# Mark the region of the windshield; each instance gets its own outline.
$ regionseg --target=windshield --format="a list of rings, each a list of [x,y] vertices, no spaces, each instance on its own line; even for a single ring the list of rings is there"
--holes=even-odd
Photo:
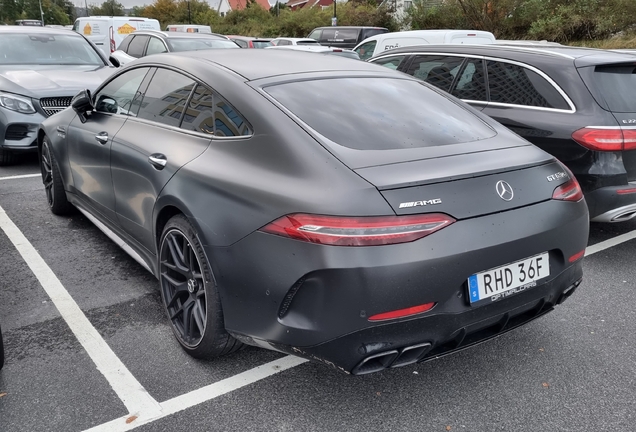
[[[34,34],[24,33],[3,33],[0,39],[0,64],[7,65],[98,65],[104,66],[104,62],[95,50],[83,37],[72,34],[65,35],[38,33]]]
[[[166,40],[171,49],[171,52],[194,51],[198,50],[219,49],[226,49],[241,48],[230,40],[209,38],[170,38]]]
[[[338,144],[349,148],[361,150],[383,150],[441,146],[476,141],[494,136],[496,132],[471,112],[446,97],[413,80],[381,78],[337,78],[279,84],[265,87],[264,90],[321,135]]]

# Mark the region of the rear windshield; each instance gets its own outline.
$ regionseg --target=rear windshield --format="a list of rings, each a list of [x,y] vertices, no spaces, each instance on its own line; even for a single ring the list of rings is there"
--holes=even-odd
[[[594,81],[602,96],[605,100],[610,111],[617,112],[636,112],[636,65],[607,65],[605,66],[595,66]]]
[[[476,116],[456,103],[416,81],[386,78],[338,78],[287,83],[266,87],[264,90],[321,135],[338,144],[349,148],[361,150],[379,150],[402,149],[439,146],[481,140],[494,136],[496,132]]]
[[[224,39],[206,38],[168,38],[167,41],[170,46],[172,52],[192,51],[212,49],[237,48],[241,48],[236,44],[229,40]]]
[[[273,46],[273,44],[269,41],[252,41],[254,48],[264,48],[269,46]]]
[[[299,45],[321,45],[315,40],[304,40],[300,41],[297,41],[296,44]]]
[[[3,33],[0,39],[0,65],[36,65],[40,64],[49,65],[104,65],[103,61],[96,51],[83,37],[73,34],[64,35],[56,34],[47,34],[38,32],[33,34],[23,33]]]

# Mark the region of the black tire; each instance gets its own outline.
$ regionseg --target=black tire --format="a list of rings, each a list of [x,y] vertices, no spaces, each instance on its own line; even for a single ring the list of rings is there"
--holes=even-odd
[[[5,358],[4,353],[3,341],[1,327],[0,330],[0,368],[1,370],[4,365]]]
[[[15,163],[15,153],[11,151],[3,149],[0,149],[0,166],[2,166],[11,165]]]
[[[221,303],[207,258],[194,229],[185,216],[177,215],[170,219],[164,228],[160,241],[159,256],[159,280],[162,300],[176,338],[184,350],[193,357],[204,359],[215,358],[235,351],[243,347],[240,342],[227,333],[225,329]]]
[[[40,163],[42,178],[49,207],[52,213],[56,215],[65,215],[70,214],[73,210],[73,206],[68,202],[60,172],[57,162],[51,150],[50,142],[47,137],[44,137],[40,154]]]

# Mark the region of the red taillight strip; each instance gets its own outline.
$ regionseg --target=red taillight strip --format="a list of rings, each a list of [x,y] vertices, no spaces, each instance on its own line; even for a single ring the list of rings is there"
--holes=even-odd
[[[585,254],[585,249],[571,256],[568,261],[571,263],[572,263],[582,258]]]
[[[552,198],[556,200],[569,201],[573,201],[575,202],[580,200],[584,197],[581,189],[578,183],[573,176],[569,181],[555,188]]]
[[[382,313],[374,315],[368,318],[369,321],[377,321],[401,318],[418,314],[426,312],[430,310],[434,307],[436,303],[432,302],[424,304],[403,309]]]
[[[628,194],[636,193],[636,188],[630,188],[626,189],[620,189],[615,192],[618,192],[616,193],[621,195]]]
[[[346,217],[300,214],[294,214],[283,216],[260,229],[264,232],[303,241],[328,245],[345,246],[367,246],[395,244],[409,242],[422,238],[455,222],[455,219],[445,214],[435,213],[431,214],[400,216]]]
[[[619,151],[636,149],[636,131],[633,127],[607,126],[587,126],[572,133],[572,139],[581,145],[592,150],[599,151]]]

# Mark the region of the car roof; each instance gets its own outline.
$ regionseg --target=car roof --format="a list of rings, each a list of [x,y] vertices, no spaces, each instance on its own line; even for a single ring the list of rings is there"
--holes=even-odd
[[[525,58],[549,58],[555,61],[569,61],[585,59],[585,61],[577,61],[577,65],[590,64],[599,64],[604,62],[633,61],[633,55],[620,53],[601,49],[569,46],[507,45],[472,45],[468,44],[460,45],[449,44],[445,45],[425,45],[409,46],[385,51],[374,57],[384,56],[389,54],[427,52],[443,52],[463,54],[470,54],[484,56],[494,56],[519,60]]]
[[[72,34],[81,37],[79,34],[69,29],[59,28],[46,27],[34,26],[0,26],[0,32],[5,33],[12,33],[49,34],[53,34],[68,35]]]
[[[181,52],[145,57],[135,61],[136,66],[145,63],[156,63],[162,59],[166,64],[177,67],[183,67],[189,64],[196,68],[196,61],[210,62],[232,71],[250,81],[265,78],[302,73],[338,72],[344,75],[353,75],[367,72],[394,75],[398,78],[409,79],[407,75],[380,66],[365,62],[352,62],[350,59],[338,56],[324,56],[309,52],[283,49],[264,49],[262,50],[206,50],[191,52]],[[259,67],[254,67],[255,63]]]
[[[275,38],[275,40],[280,40],[299,41],[308,41],[317,42],[315,39],[309,38],[288,37],[287,37],[277,37],[279,38]]]
[[[353,52],[353,50],[339,48],[337,47],[330,47],[322,45],[317,44],[315,45],[294,45],[276,46],[266,47],[266,49],[273,50],[293,50],[297,51],[318,52],[327,52],[332,51],[341,52]]]
[[[141,34],[152,35],[168,39],[173,38],[209,38],[211,37],[217,39],[228,39],[226,36],[214,33],[195,33],[172,31],[148,30],[137,30],[130,34],[136,35]]]

